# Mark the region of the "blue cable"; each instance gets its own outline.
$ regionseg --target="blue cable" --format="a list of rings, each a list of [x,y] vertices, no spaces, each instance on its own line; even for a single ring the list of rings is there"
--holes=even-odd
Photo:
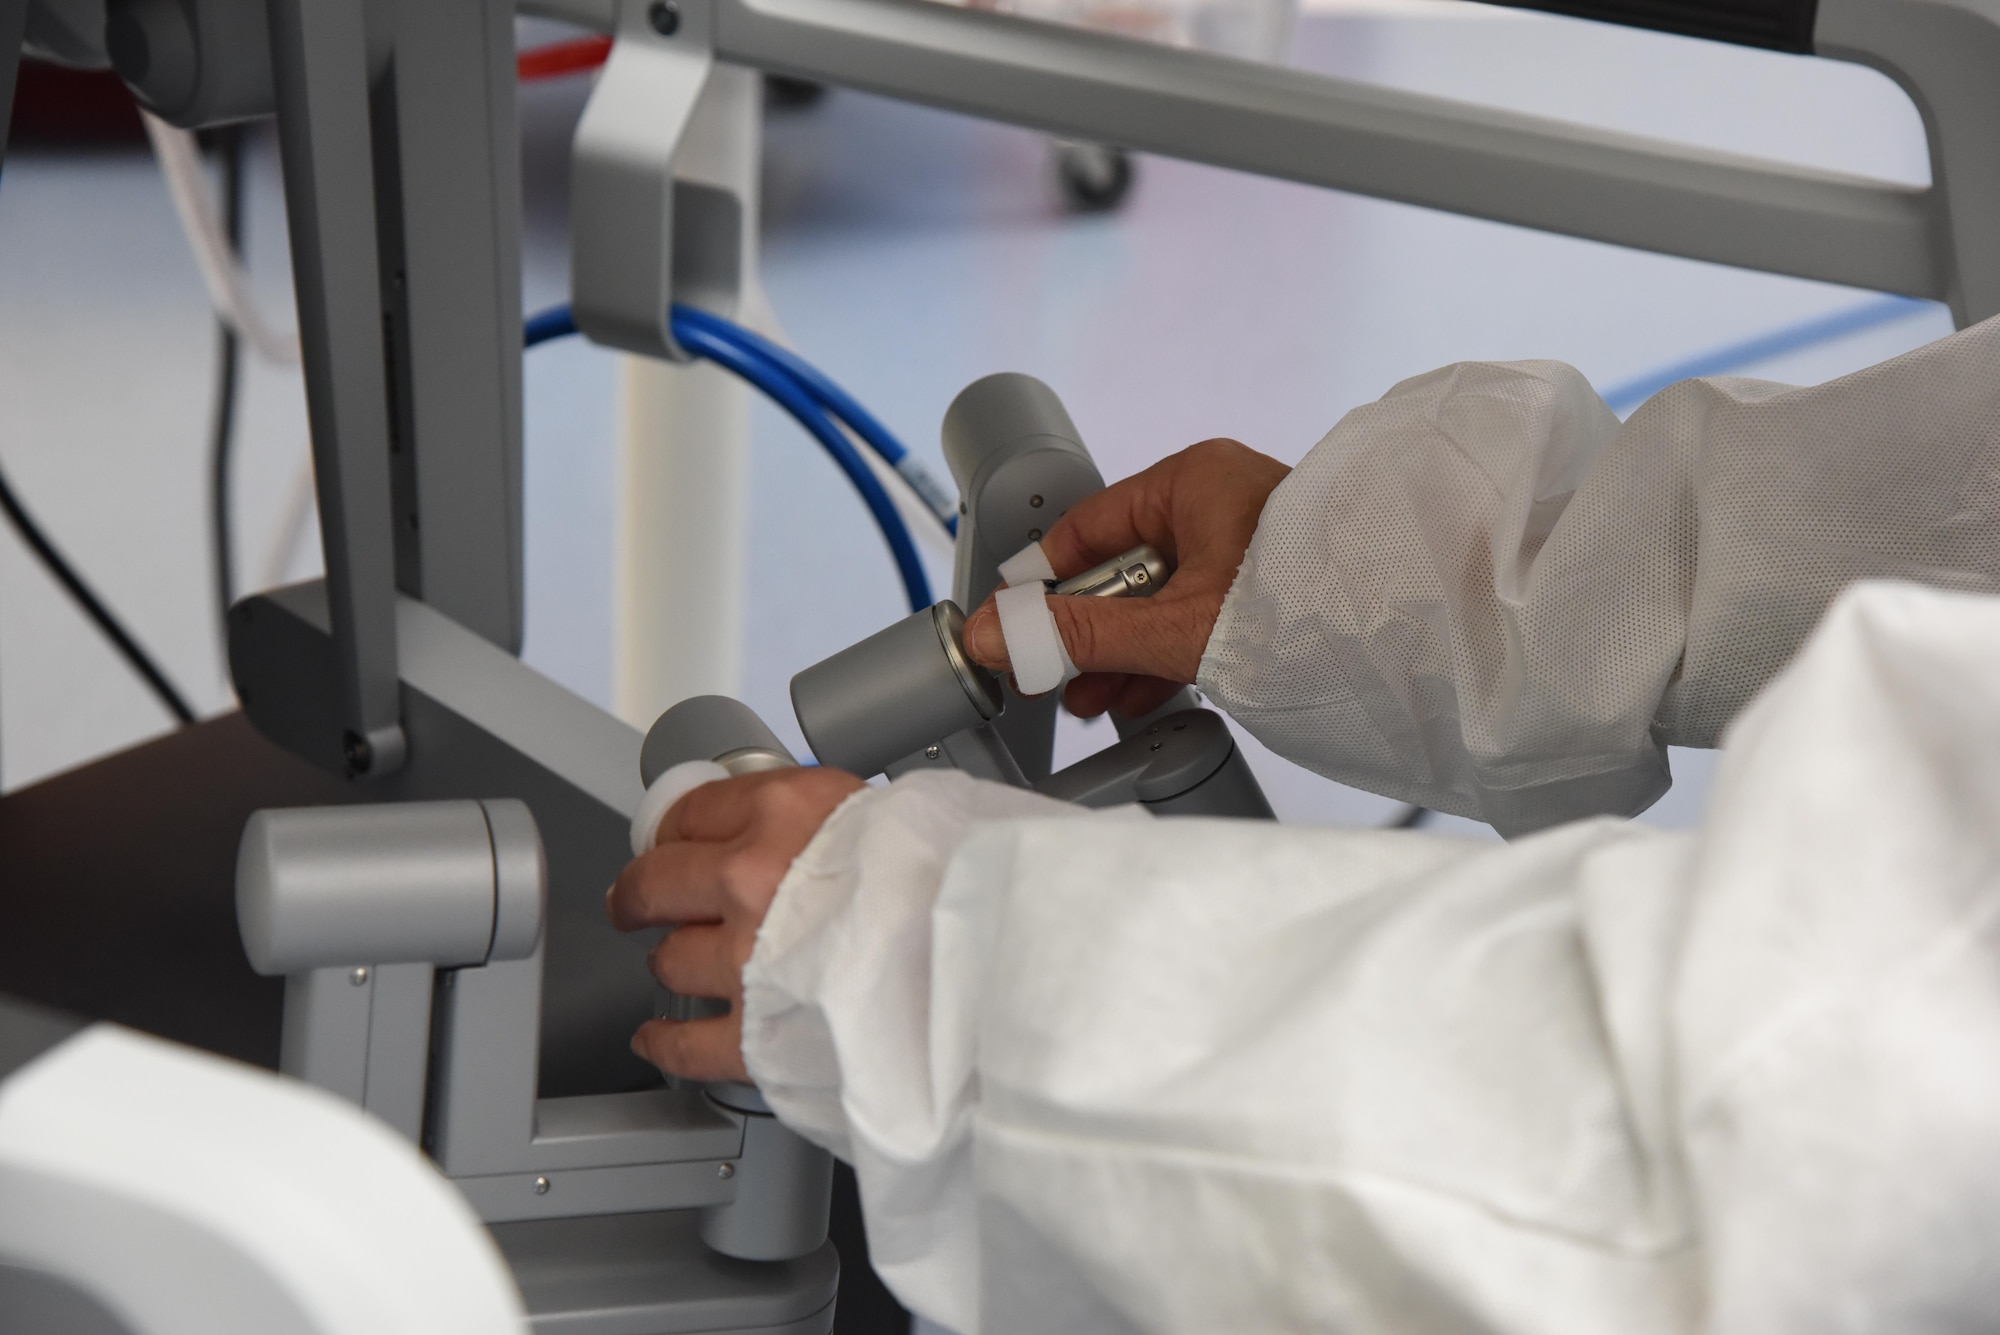
[[[804,386],[794,379],[783,366],[723,334],[718,325],[738,333],[747,332],[702,311],[700,319],[690,319],[693,309],[676,303],[671,312],[671,330],[676,341],[690,353],[711,360],[755,386],[785,410],[822,445],[846,475],[872,513],[890,550],[914,612],[931,606],[933,600],[927,578],[907,526],[878,479]],[[526,320],[523,342],[527,348],[578,332],[571,307],[564,305],[541,312]],[[814,370],[812,374],[844,399],[841,393]],[[893,437],[880,433],[893,444]]]
[[[928,505],[949,533],[957,534],[957,500],[883,424],[819,370],[795,354],[748,329],[699,308],[677,305],[674,309],[675,321],[692,323],[754,355],[759,356],[792,378],[823,408],[854,430],[881,458],[899,473]]]
[[[578,333],[570,305],[562,305],[544,311],[527,318],[524,331],[524,348],[532,348],[541,343]]]
[[[1893,322],[1932,307],[1932,302],[1890,295],[1732,344],[1726,345],[1623,382],[1600,393],[1606,404],[1621,415],[1671,384],[1698,377],[1725,374],[1817,344]]]
[[[687,351],[706,358],[731,371],[765,393],[813,435],[840,466],[871,511],[890,548],[913,612],[930,607],[934,601],[911,535],[885,489],[842,433],[796,383],[731,343],[717,337],[704,328],[676,319],[672,330],[675,338]]]

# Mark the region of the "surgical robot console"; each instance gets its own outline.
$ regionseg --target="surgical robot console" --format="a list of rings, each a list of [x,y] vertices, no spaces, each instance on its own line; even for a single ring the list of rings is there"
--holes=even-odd
[[[77,64],[113,64],[150,110],[184,128],[275,114],[281,146],[327,576],[239,601],[229,616],[229,666],[246,714],[268,740],[366,790],[369,806],[262,811],[244,829],[237,887],[243,947],[257,968],[286,977],[282,1066],[420,1146],[496,1239],[538,1332],[830,1331],[839,1264],[825,1238],[828,1160],[777,1124],[751,1088],[663,1085],[626,1047],[635,1024],[676,1004],[647,975],[647,941],[610,930],[600,896],[630,855],[628,828],[647,781],[685,759],[741,770],[793,762],[754,713],[716,696],[683,701],[642,735],[521,664],[520,256],[512,4],[491,0],[0,0],[0,116],[20,46]],[[579,328],[602,345],[681,362],[666,314],[676,300],[731,315],[753,279],[755,215],[741,188],[683,155],[706,106],[743,93],[745,68],[813,79],[1100,142],[1707,260],[1944,300],[1962,325],[2000,312],[2000,0],[1551,0],[1531,7],[1869,65],[1899,82],[1924,118],[1933,179],[1917,189],[1701,150],[921,0],[525,0],[521,8],[612,34],[615,44],[576,133],[572,172],[572,299]],[[1053,699],[1023,699],[967,663],[956,640],[961,616],[997,587],[999,563],[1103,481],[1053,393],[1026,377],[999,375],[968,387],[943,422],[945,452],[963,501],[952,597],[799,674],[793,704],[821,760],[870,774],[943,764],[1085,804],[1268,817],[1270,811],[1221,720],[1186,693],[1097,755],[1052,774]],[[28,1266],[88,1288],[102,1268],[24,1243],[0,1229],[0,1275]],[[46,1049],[29,1044],[25,1066],[0,1061],[0,1113]],[[190,1329],[184,1314],[123,1311],[130,1329]],[[58,1182],[36,1200],[53,1222],[68,1208]]]

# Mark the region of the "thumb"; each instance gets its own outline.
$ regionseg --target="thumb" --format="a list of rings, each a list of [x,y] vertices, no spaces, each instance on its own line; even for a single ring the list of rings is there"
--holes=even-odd
[[[1183,683],[1192,682],[1218,608],[1203,609],[1203,600],[1172,598],[1163,595],[1145,600],[1054,595],[1047,599],[1066,652],[1079,672],[1116,672],[1158,677]],[[990,597],[966,622],[962,638],[969,657],[992,671],[1008,671],[1011,664],[997,611]]]

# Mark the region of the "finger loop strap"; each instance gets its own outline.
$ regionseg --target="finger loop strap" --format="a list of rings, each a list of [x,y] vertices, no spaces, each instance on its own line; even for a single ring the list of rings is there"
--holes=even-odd
[[[1064,647],[1043,585],[1038,581],[1010,586],[995,593],[995,603],[1016,686],[1023,695],[1037,695],[1054,690],[1080,674]]]
[[[659,775],[647,789],[632,820],[630,835],[632,852],[635,857],[645,854],[657,844],[659,827],[664,816],[678,800],[690,791],[707,783],[730,777],[729,771],[713,760],[697,759],[674,765]]]
[[[999,564],[998,572],[1003,583],[1010,587],[1054,580],[1057,575],[1038,541],[1032,541],[1019,551]]]

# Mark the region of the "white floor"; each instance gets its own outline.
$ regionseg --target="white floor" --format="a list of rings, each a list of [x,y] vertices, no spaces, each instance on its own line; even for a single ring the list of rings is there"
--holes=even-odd
[[[1606,386],[1703,350],[1867,299],[1850,290],[1675,260],[1149,158],[1133,198],[1117,215],[1075,219],[1060,210],[1043,141],[1033,135],[838,91],[811,112],[772,117],[767,136],[765,281],[795,344],[933,459],[937,421],[958,388],[993,369],[1030,371],[1056,386],[1112,478],[1208,435],[1230,435],[1294,460],[1345,412],[1405,377],[1458,358],[1559,357]],[[208,601],[202,466],[212,346],[200,285],[148,160],[136,154],[72,158],[16,155],[0,188],[0,460],[47,524],[206,709],[228,707]],[[1923,181],[1926,155],[1914,109],[1885,79],[1852,68],[1467,5],[1382,4],[1308,16],[1300,28],[1297,62],[1384,83],[1893,179]],[[786,731],[790,673],[896,617],[900,596],[878,539],[842,481],[786,420],[760,411],[755,442],[752,589],[743,696]],[[591,699],[609,697],[612,358],[573,339],[528,356],[528,659]],[[11,789],[159,732],[166,720],[9,537],[0,538],[0,783]],[[310,534],[297,553],[273,548],[305,438],[296,376],[260,368],[247,387],[240,480],[241,578],[252,585],[306,573],[318,560]],[[564,298],[562,155],[585,85],[575,80],[525,95],[529,309]],[[1834,377],[1944,334],[1950,321],[1938,308],[1750,371],[1798,383]],[[1259,769],[1288,820],[1379,821],[1391,807],[1260,755]],[[288,303],[275,165],[266,143],[258,153],[251,251],[273,308]],[[1680,753],[1681,784],[1647,818],[1683,824],[1697,814],[1710,756]],[[1077,726],[1064,744],[1074,754],[1105,734]]]

